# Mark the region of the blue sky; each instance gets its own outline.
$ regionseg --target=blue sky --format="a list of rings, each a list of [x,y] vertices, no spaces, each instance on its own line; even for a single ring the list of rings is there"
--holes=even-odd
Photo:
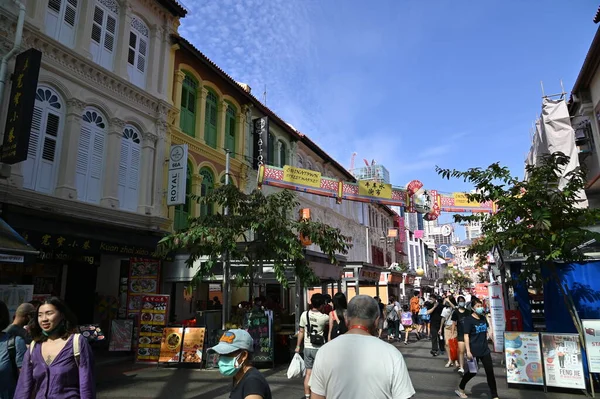
[[[182,0],[190,14],[182,22],[179,32],[237,80],[249,84],[257,97],[261,98],[266,84],[268,106],[284,119],[309,136],[344,166],[349,167],[351,154],[357,152],[357,165],[363,158],[374,159],[389,168],[393,185],[404,185],[415,178],[421,180],[427,188],[449,192],[471,189],[462,182],[441,180],[435,172],[435,165],[462,169],[499,162],[510,167],[514,174],[522,176],[524,161],[530,145],[529,129],[542,108],[540,81],[544,82],[546,94],[560,92],[560,79],[570,92],[598,26],[592,21],[599,2],[590,0],[434,1],[381,0],[370,2],[349,0]]]

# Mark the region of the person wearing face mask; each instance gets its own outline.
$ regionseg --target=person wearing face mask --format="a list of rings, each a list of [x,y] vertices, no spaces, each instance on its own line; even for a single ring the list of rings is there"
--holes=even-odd
[[[497,386],[494,373],[491,353],[488,342],[490,332],[488,323],[484,313],[484,308],[481,300],[477,298],[473,298],[472,303],[474,313],[464,318],[464,342],[467,354],[467,359],[470,360],[476,359],[477,362],[481,362],[485,371],[488,385],[490,389],[492,399],[498,399]],[[467,398],[465,391],[466,384],[476,375],[472,373],[467,369],[459,385],[459,388],[454,392],[461,398]]]
[[[272,399],[271,390],[265,378],[252,364],[252,355],[254,348],[253,339],[247,331],[240,329],[233,329],[225,332],[221,338],[219,344],[209,349],[209,352],[215,352],[219,355],[218,365],[220,373],[225,376],[233,377],[233,387],[230,395],[230,399]]]
[[[465,352],[464,333],[464,319],[472,313],[466,309],[466,301],[464,296],[458,296],[458,307],[455,311],[452,316],[452,320],[455,322],[457,330],[458,349],[458,353],[459,367],[458,372],[461,377],[464,375],[464,359],[466,351]]]
[[[380,316],[378,304],[372,297],[365,295],[357,295],[348,303],[347,314],[349,331],[324,345],[317,354],[310,379],[311,399],[407,399],[412,397],[415,393],[405,361],[400,351],[392,345],[377,338],[377,323]]]

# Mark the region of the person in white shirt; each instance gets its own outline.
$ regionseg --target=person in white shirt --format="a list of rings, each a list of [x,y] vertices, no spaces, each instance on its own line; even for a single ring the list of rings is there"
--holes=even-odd
[[[375,336],[379,314],[379,309],[376,300],[363,294],[353,297],[348,306],[347,312],[349,332],[326,344],[319,350],[313,367],[310,381],[311,399],[407,399],[412,397],[415,393],[404,358],[398,349],[392,345],[381,340]]]

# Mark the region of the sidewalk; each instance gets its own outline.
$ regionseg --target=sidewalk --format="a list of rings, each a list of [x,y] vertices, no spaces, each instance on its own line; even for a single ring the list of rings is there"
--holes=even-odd
[[[145,366],[126,364],[100,370],[98,374],[98,399],[142,398],[228,399],[229,395],[231,379],[222,377],[216,370],[202,370],[168,367]],[[419,341],[406,346],[402,344],[396,346],[403,354],[406,360],[414,387],[417,393],[415,398],[433,399],[444,398],[456,398],[454,392],[459,381],[459,376],[454,370],[444,368],[446,359],[441,357],[433,358],[429,353],[430,341]],[[508,389],[503,368],[500,363],[501,356],[495,356],[495,373],[501,399],[582,399],[585,395],[573,391],[557,392],[545,394],[541,389],[529,389],[525,386]],[[262,370],[268,379],[274,399],[299,399],[303,397],[302,380],[288,380],[286,374],[287,366],[273,369]],[[489,398],[485,375],[483,371],[466,386],[469,397],[478,399]]]

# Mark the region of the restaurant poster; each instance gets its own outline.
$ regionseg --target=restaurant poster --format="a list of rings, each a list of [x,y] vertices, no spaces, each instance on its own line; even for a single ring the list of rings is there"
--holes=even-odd
[[[586,350],[589,367],[589,371],[592,373],[600,373],[600,320],[582,320],[583,327],[585,332],[585,336]]]
[[[160,352],[158,363],[179,363],[181,359],[181,350],[184,332],[183,327],[173,328],[164,328],[161,339]]]
[[[142,297],[142,309],[139,320],[139,336],[137,340],[137,362],[158,362],[163,335],[167,320],[169,299],[169,295],[153,295]]]
[[[586,390],[586,383],[583,365],[583,359],[578,334],[564,334],[542,333],[542,349],[545,369],[546,385],[550,387],[556,387],[578,389]]]
[[[109,347],[109,351],[132,351],[133,320],[128,319],[126,320],[112,320],[111,325]]]
[[[206,329],[198,327],[186,327],[183,339],[183,344],[181,358],[181,363],[201,363],[203,359],[202,357],[203,353]]]
[[[507,383],[518,384],[535,385],[544,386],[542,362],[542,358],[539,333],[527,332],[504,332],[506,369],[507,371]]]
[[[494,348],[494,352],[498,353],[502,353],[504,350],[505,315],[505,310],[502,285],[496,284],[491,284],[488,286],[490,314],[491,318],[490,323],[492,331],[492,336]]]
[[[144,295],[153,294],[158,293],[159,286],[160,264],[159,260],[136,258],[130,258],[130,265],[127,298],[127,314],[128,318],[135,319],[138,317],[142,309],[142,299]]]

